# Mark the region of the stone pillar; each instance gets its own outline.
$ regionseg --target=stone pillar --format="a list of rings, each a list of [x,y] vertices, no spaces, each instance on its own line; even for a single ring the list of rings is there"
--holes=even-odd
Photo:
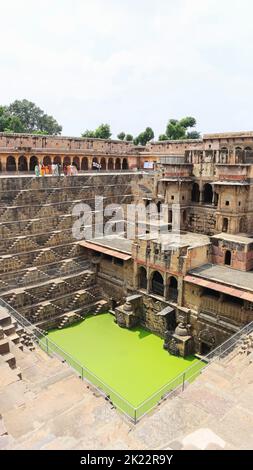
[[[19,172],[18,164],[19,158],[19,156],[15,156],[14,159],[15,157],[16,171],[18,174]]]
[[[183,279],[182,277],[178,277],[178,297],[177,302],[179,306],[182,306],[183,304],[183,285],[184,287]]]
[[[4,158],[3,157],[1,161],[2,165],[2,172],[6,172],[6,157],[5,157]]]
[[[164,278],[164,296],[165,300],[169,300],[169,284],[168,275],[169,274],[165,273]]]
[[[199,197],[199,201],[202,205],[203,201],[203,187],[202,182],[199,186],[200,195]]]
[[[150,269],[151,268],[147,267],[147,293],[150,293],[152,289],[151,280],[151,276]]]
[[[137,289],[139,288],[138,277],[138,266],[136,262],[134,262],[134,271],[133,278],[134,288]]]
[[[213,192],[212,201],[212,205],[215,205],[215,194],[214,185],[212,185]]]

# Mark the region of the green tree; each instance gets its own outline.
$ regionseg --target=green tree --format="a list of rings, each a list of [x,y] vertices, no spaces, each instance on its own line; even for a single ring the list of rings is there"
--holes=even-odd
[[[52,135],[56,135],[61,134],[62,128],[52,116],[49,116],[42,110],[32,102],[25,99],[21,100],[16,100],[7,107],[6,108],[8,114],[12,117],[18,118],[22,125],[22,132],[29,133],[36,133],[37,131],[41,131]]]
[[[200,137],[200,133],[196,131],[190,131],[192,132],[187,132],[187,139],[199,139]]]
[[[125,139],[127,141],[133,141],[133,136],[130,134],[126,134]]]
[[[110,125],[108,124],[101,124],[95,131],[95,136],[96,138],[105,139],[110,139],[111,135]]]
[[[102,124],[96,128],[94,131],[90,130],[86,130],[82,135],[82,137],[87,138],[95,138],[106,139],[110,139],[111,135],[110,125],[108,124]]]
[[[39,126],[39,127],[38,131],[45,134],[57,135],[61,133],[62,129],[62,128],[53,117],[46,114],[43,114],[39,120],[38,122]]]
[[[124,132],[120,132],[117,136],[118,139],[123,141],[125,139],[126,135]]]
[[[170,120],[167,125],[166,130],[167,139],[172,140],[177,140],[186,138],[186,131],[185,127],[181,126],[180,121],[174,120]]]
[[[159,135],[158,141],[159,140],[160,141],[164,141],[168,140],[168,138],[166,134],[163,134]]]
[[[148,127],[144,130],[146,131],[141,132],[134,140],[135,145],[141,144],[140,145],[144,146],[148,143],[147,142],[154,138],[154,133],[152,129],[153,128]]]
[[[12,116],[9,112],[6,106],[0,106],[0,132],[6,132],[10,133],[10,132],[14,133],[23,132],[24,130],[23,126],[20,120],[17,116]]]
[[[159,136],[159,140],[171,140],[190,139],[196,139],[200,137],[200,134],[195,130],[189,132],[188,129],[196,126],[196,120],[194,117],[188,116],[186,117],[185,117],[180,120],[170,119],[167,125],[165,134],[163,134]],[[166,139],[165,138],[166,135]]]
[[[185,128],[186,129],[191,128],[196,126],[196,119],[193,117],[190,116],[183,118],[179,121],[181,126]]]
[[[91,130],[86,129],[82,135],[80,135],[84,138],[95,138],[95,132]]]
[[[33,131],[32,134],[41,135],[48,135],[48,132],[44,131]]]

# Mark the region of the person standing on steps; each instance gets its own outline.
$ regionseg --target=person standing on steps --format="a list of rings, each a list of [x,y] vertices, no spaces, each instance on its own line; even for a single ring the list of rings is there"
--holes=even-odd
[[[57,164],[58,170],[58,177],[61,177],[61,164],[59,163]]]
[[[39,165],[36,165],[34,170],[35,172],[35,176],[38,177],[40,176],[40,170]]]

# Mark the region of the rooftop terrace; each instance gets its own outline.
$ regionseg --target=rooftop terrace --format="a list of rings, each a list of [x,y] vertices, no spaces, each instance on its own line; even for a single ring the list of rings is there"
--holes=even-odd
[[[217,282],[221,282],[225,284],[231,285],[252,291],[253,291],[253,272],[251,271],[248,272],[236,270],[228,267],[217,265],[207,264],[200,267],[194,269],[190,271],[190,274],[209,280],[215,281]]]

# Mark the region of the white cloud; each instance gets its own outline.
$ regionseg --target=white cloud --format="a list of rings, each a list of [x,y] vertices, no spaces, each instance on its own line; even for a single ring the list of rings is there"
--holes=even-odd
[[[253,32],[251,24],[253,8],[251,0],[221,0],[159,0],[155,2],[148,0],[106,0],[59,0],[38,2],[10,0],[1,5],[1,19],[0,42],[1,46],[0,103],[7,103],[15,99],[25,97],[34,101],[64,125],[64,134],[78,134],[85,128],[91,128],[103,121],[111,122],[115,134],[121,130],[137,133],[146,125],[151,125],[157,133],[163,132],[168,118],[192,114],[197,117],[200,129],[204,132],[253,128],[250,121],[252,101],[251,97]]]

